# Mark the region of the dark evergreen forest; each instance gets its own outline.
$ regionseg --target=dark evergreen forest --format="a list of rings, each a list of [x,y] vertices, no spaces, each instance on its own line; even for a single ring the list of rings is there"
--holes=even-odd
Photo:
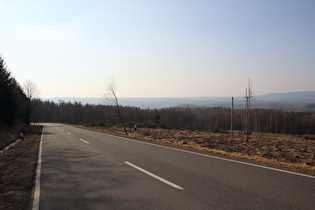
[[[30,99],[26,95],[23,90],[23,89],[13,76],[11,74],[7,67],[5,61],[0,54],[0,126],[13,126],[17,124],[27,124],[30,122],[31,112]]]
[[[141,127],[179,129],[190,129],[207,130],[217,132],[224,132],[230,130],[231,122],[231,109],[218,107],[182,108],[178,107],[158,109],[142,109],[135,107],[122,106],[121,111],[125,121],[129,127],[133,127],[135,124]],[[98,125],[105,126],[120,125],[120,120],[114,111],[115,107],[107,105],[95,105],[67,102],[61,101],[58,103],[47,101],[33,100],[34,113],[33,114],[33,120],[39,122],[55,122],[90,125],[94,126]],[[315,113],[288,112],[284,112],[280,110],[260,109],[252,109],[250,113],[250,127],[252,131],[257,132],[296,134],[315,134]],[[234,130],[245,130],[245,110],[238,109],[234,111]]]

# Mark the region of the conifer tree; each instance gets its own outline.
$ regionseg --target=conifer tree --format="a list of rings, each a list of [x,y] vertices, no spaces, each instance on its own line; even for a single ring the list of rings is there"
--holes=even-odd
[[[15,82],[14,77],[13,79],[9,70],[8,70],[4,60],[1,55],[0,58],[0,123],[11,124],[14,122],[15,117],[15,113],[16,107],[14,94]]]

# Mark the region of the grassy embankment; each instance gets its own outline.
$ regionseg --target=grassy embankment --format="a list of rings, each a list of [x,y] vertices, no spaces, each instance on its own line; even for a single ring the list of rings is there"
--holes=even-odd
[[[22,147],[21,141],[11,148],[0,155],[0,209],[27,209],[30,201],[33,184],[35,173],[35,168],[37,164],[37,158],[39,145],[41,136],[42,129],[41,125],[36,127],[32,126],[28,130],[27,134],[25,136],[25,148]],[[11,136],[16,137],[13,133]],[[6,134],[10,136],[8,131]]]

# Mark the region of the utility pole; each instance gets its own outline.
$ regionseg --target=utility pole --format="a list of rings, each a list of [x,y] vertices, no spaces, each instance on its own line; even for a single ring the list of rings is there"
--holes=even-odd
[[[246,131],[245,132],[246,136],[246,140],[245,144],[248,145],[249,141],[248,130],[248,103],[249,99],[248,95],[247,88],[246,89],[245,97],[246,103],[245,111],[246,115],[245,127]]]
[[[245,109],[246,113],[246,140],[245,144],[248,145],[249,143],[249,136],[250,128],[249,130],[250,120],[250,99],[252,98],[251,87],[250,89],[251,84],[250,81],[250,77],[248,83],[248,88],[246,88],[245,98],[246,100],[246,111]]]
[[[231,109],[231,137],[230,141],[232,141],[234,138],[233,128],[233,124],[234,118],[233,120],[234,115],[233,110],[234,112],[234,99],[232,96]]]

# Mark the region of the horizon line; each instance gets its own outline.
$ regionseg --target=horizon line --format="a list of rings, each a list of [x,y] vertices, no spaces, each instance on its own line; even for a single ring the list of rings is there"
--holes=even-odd
[[[237,95],[239,96],[147,96],[129,97],[124,97],[126,96],[118,97],[119,98],[128,98],[132,99],[139,98],[143,99],[146,98],[163,98],[167,99],[172,98],[224,98],[239,97],[243,97],[245,96],[241,96]],[[103,98],[106,99],[104,97],[98,96],[54,96],[52,97],[40,97],[38,98],[43,99],[62,98],[99,98],[99,99]],[[280,94],[305,93],[309,93],[314,92],[315,94],[315,91],[310,90],[308,91],[302,91],[284,92],[273,92],[257,95],[255,96],[262,96],[270,94]]]

